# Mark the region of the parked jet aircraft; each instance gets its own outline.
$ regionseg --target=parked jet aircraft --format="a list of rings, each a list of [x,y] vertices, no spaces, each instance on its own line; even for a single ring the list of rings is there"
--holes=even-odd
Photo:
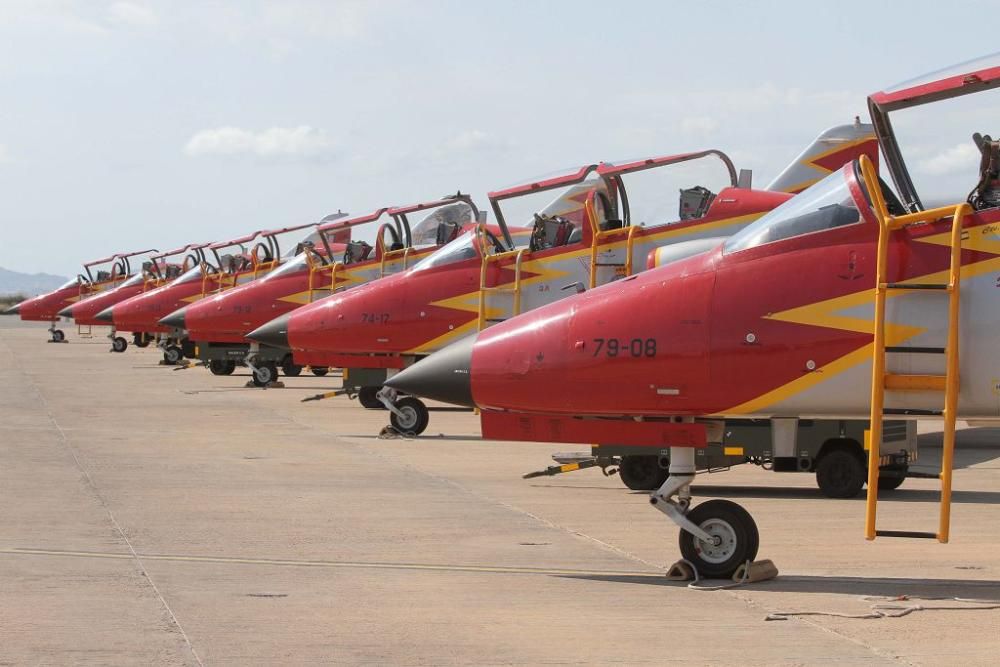
[[[278,237],[312,227],[319,223],[309,223],[280,229],[259,231],[227,241],[213,244],[202,250],[203,259],[172,281],[113,305],[94,316],[99,321],[113,324],[116,330],[157,336],[166,363],[176,364],[185,357],[194,355],[193,345],[181,333],[158,324],[159,319],[189,303],[266,275],[282,262]]]
[[[196,342],[200,358],[208,362],[213,374],[231,374],[238,362],[252,367],[254,383],[264,387],[276,378],[278,365],[285,375],[297,376],[303,368],[294,362],[288,349],[246,342],[245,335],[278,316],[323,297],[403,271],[479,222],[482,215],[470,196],[459,194],[402,207],[386,207],[356,218],[326,222],[318,228],[321,244],[307,244],[293,260],[261,279],[187,306],[160,320],[163,325],[186,329],[188,338]],[[361,240],[352,241],[344,248],[334,247],[332,239],[366,226],[378,226],[373,245]],[[325,374],[328,364],[313,366],[314,373]],[[422,216],[411,228],[410,217]]]
[[[673,256],[670,244],[692,239],[688,249],[716,244],[715,238],[733,233],[789,198],[783,190],[797,190],[821,173],[827,173],[860,154],[874,153],[876,144],[870,127],[858,123],[826,130],[770,187],[774,190],[752,190],[723,152],[712,150],[620,162],[585,165],[489,194],[501,233],[498,238],[485,229],[466,234],[406,272],[299,309],[252,332],[248,337],[261,343],[291,346],[296,363],[329,363],[332,356],[349,369],[345,385],[366,399],[366,405],[382,403],[391,410],[390,421],[400,431],[420,433],[428,426],[428,411],[421,401],[389,391],[375,397],[387,376],[453,341],[520,313],[557,301],[577,290],[620,279],[646,267],[645,257],[660,248],[657,263]],[[533,218],[531,234],[518,246],[507,229],[508,219]],[[706,179],[691,188],[693,179]]]
[[[127,280],[116,287],[97,294],[64,308],[58,315],[74,320],[78,327],[88,327],[106,325],[106,321],[96,319],[97,314],[119,302],[164,285],[205,260],[203,250],[210,244],[191,244],[166,252],[153,255],[148,262],[144,262],[141,270]],[[112,342],[112,351],[123,352],[128,348],[128,341],[123,337],[118,335],[112,323],[108,337]],[[133,342],[140,347],[147,347],[151,338],[146,332],[135,332]]]
[[[690,507],[695,449],[712,441],[724,418],[751,417],[794,422],[795,418],[871,419],[868,461],[845,457],[844,465],[868,466],[867,536],[949,539],[951,476],[956,418],[996,422],[1000,414],[1000,142],[977,133],[971,138],[982,160],[969,165],[968,199],[950,206],[926,209],[914,182],[922,181],[929,191],[944,180],[943,171],[926,168],[927,146],[944,132],[919,122],[920,111],[987,115],[994,109],[981,96],[973,106],[957,104],[963,96],[1000,87],[1000,53],[919,78],[870,96],[869,107],[888,170],[899,196],[880,180],[870,159],[851,162],[723,242],[646,272],[519,316],[462,341],[391,378],[386,385],[400,391],[481,408],[484,437],[577,442],[608,441],[670,447],[670,476],[650,501],[680,526],[680,552],[704,574],[726,576],[757,553],[758,532],[752,517],[739,505],[720,499]],[[944,418],[941,512],[936,532],[875,529],[879,462],[890,452],[883,450],[882,415],[899,419]],[[907,161],[890,119],[904,114],[921,132],[921,161]],[[953,146],[942,144],[942,154],[954,153]]]
[[[51,322],[49,330],[52,342],[65,342],[65,333],[56,327],[63,309],[93,295],[116,288],[132,276],[132,263],[142,264],[142,260],[136,261],[137,257],[147,257],[158,251],[154,250],[145,250],[129,253],[117,253],[109,257],[83,263],[83,272],[54,291],[28,299],[7,310],[7,314],[19,314],[22,320]]]

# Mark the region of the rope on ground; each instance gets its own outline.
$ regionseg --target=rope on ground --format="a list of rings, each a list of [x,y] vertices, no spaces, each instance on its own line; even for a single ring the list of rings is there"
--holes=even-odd
[[[384,440],[395,439],[399,439],[412,440],[416,438],[416,434],[411,431],[400,431],[390,425],[386,425],[380,432],[376,438]]]
[[[863,596],[860,600],[872,602],[869,612],[858,614],[817,610],[813,611],[779,611],[766,615],[765,621],[787,620],[792,617],[811,616],[822,616],[851,619],[868,619],[899,618],[918,611],[973,611],[1000,610],[1000,600],[980,599],[952,597],[926,597],[902,595],[900,596]],[[946,601],[963,603],[960,605],[897,604],[913,600],[926,601]]]

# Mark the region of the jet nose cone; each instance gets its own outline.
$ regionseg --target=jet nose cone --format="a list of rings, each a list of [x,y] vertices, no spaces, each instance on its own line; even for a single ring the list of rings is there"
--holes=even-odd
[[[245,336],[250,340],[274,347],[289,349],[288,336],[288,330],[290,315],[286,314],[274,319],[270,321]]]
[[[9,308],[4,311],[3,314],[8,315],[18,315],[20,311],[20,304],[17,304]]]
[[[113,322],[113,306],[101,311],[94,316],[96,320],[107,322]]]
[[[71,305],[59,311],[57,314],[59,317],[72,318],[73,305]]]
[[[476,407],[472,396],[470,367],[476,336],[469,336],[429,356],[390,378],[384,385],[404,393],[467,407]]]
[[[179,329],[185,329],[186,307],[183,307],[158,320],[158,324],[168,327]]]

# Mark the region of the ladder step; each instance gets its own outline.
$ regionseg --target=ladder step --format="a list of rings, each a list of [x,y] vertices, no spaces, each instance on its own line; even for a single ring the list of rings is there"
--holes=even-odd
[[[926,539],[937,539],[937,534],[932,532],[912,531],[886,530],[876,530],[876,536],[881,537],[913,538]]]
[[[921,416],[943,416],[943,410],[928,410],[899,408],[885,408],[882,414],[889,415],[898,415]]]
[[[496,323],[499,322],[503,322],[510,318],[486,318],[486,320],[484,321]]]
[[[946,377],[937,375],[899,374],[885,374],[885,389],[900,391],[944,391],[945,387]]]
[[[905,290],[932,290],[945,291],[949,290],[949,284],[931,284],[909,283],[885,283],[884,285],[886,289]]]
[[[944,347],[917,347],[895,346],[887,346],[884,350],[888,353],[903,353],[926,354],[944,354],[946,350]]]

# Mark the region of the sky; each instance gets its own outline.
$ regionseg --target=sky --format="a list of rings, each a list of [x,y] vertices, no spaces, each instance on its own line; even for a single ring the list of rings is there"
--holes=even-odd
[[[227,239],[257,229],[314,221],[339,209],[357,215],[381,207],[431,199],[462,189],[487,208],[485,193],[559,168],[605,160],[714,148],[723,149],[761,185],[771,179],[824,128],[867,116],[866,95],[909,78],[996,50],[967,26],[994,20],[997,8],[989,2],[664,2],[522,2],[347,0],[337,2],[0,0],[0,267],[73,276],[82,262],[119,251]],[[914,141],[915,168],[929,177],[968,172],[968,161],[979,163],[957,112],[946,118],[955,135],[932,146],[923,119],[902,124]],[[933,49],[923,37],[941,29],[970,39],[941,39]]]

